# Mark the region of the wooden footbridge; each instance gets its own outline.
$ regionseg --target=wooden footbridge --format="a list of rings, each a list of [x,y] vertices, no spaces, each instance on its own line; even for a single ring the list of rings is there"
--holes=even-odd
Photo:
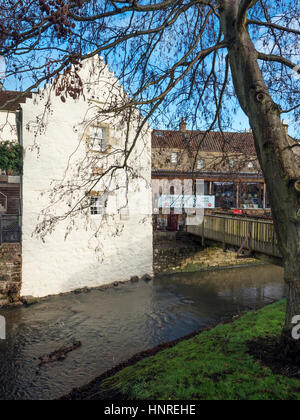
[[[277,265],[282,265],[282,258],[277,245],[277,240],[275,231],[273,221],[261,219],[257,219],[248,217],[239,217],[223,215],[205,215],[203,224],[199,226],[187,226],[187,232],[197,237],[201,237],[203,245],[207,241],[213,241],[222,244],[223,248],[230,247],[234,247],[240,251],[247,249],[251,255]]]

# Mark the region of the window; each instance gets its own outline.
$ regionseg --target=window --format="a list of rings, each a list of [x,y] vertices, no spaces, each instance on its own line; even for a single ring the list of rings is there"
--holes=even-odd
[[[233,183],[225,182],[213,182],[213,195],[215,195],[215,203],[216,207],[223,208],[231,208],[235,206],[236,197],[235,196],[235,187]]]
[[[229,166],[232,168],[236,167],[235,166],[235,160],[234,159],[230,159],[229,162]]]
[[[263,199],[264,189],[263,184],[249,183],[245,184],[241,184],[240,193],[240,207],[246,209],[254,209],[263,208]]]
[[[204,183],[204,195],[210,195],[210,182],[206,181]]]
[[[266,203],[265,206],[266,209],[270,209],[271,207],[269,199],[268,191],[266,191],[265,202]]]
[[[90,197],[90,209],[91,215],[104,215],[107,202],[107,196],[105,195],[101,196]]]
[[[193,180],[193,195],[203,195],[203,192],[205,196],[206,195],[207,183],[209,186],[209,183],[205,181],[205,182],[202,180]]]
[[[255,168],[254,167],[254,166],[253,162],[249,162],[248,164],[248,168],[251,169]]]
[[[101,152],[106,152],[107,148],[107,131],[108,129],[104,127],[94,126],[90,128],[90,147],[92,151]]]
[[[178,154],[177,152],[173,152],[171,155],[171,161],[173,164],[177,164],[178,160]]]
[[[205,166],[205,163],[203,159],[199,159],[201,160],[198,160],[197,164],[197,168],[198,170],[202,170]]]

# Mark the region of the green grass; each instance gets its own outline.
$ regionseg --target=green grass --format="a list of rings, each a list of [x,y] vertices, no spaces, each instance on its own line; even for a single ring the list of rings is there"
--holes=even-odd
[[[179,271],[186,272],[198,272],[199,270],[203,270],[208,268],[210,267],[206,264],[201,264],[189,263],[183,268]]]
[[[254,312],[249,312],[232,324],[220,325],[211,330],[200,334],[191,339],[181,342],[174,347],[160,352],[154,356],[142,360],[133,366],[128,367],[102,382],[99,389],[99,395],[108,392],[120,392],[129,399],[173,399],[232,400],[276,400],[281,399],[296,400],[300,399],[300,380],[273,374],[271,370],[253,359],[247,352],[246,342],[254,338],[268,335],[275,336],[280,334],[284,318],[285,302],[281,301]]]

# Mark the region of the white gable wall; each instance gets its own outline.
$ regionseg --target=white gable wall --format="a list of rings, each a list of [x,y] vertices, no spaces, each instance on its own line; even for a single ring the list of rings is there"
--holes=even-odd
[[[74,205],[84,192],[83,179],[88,177],[83,169],[88,159],[97,159],[97,155],[87,151],[86,132],[89,122],[95,115],[99,106],[110,99],[113,91],[123,95],[123,91],[113,76],[98,58],[86,61],[81,72],[82,79],[89,82],[85,85],[85,95],[78,100],[68,98],[64,104],[50,86],[22,105],[23,113],[23,144],[25,152],[24,163],[23,188],[22,256],[23,262],[21,294],[39,297],[71,291],[83,287],[94,287],[118,281],[125,281],[136,275],[152,274],[152,264],[151,171],[151,134],[148,126],[139,139],[129,163],[138,172],[139,178],[134,182],[129,180],[128,205],[123,216],[115,215],[103,220],[102,216],[86,216],[84,212],[74,216],[72,229],[65,240],[65,235],[70,225],[70,219],[59,222],[54,231],[46,235],[43,242],[35,231],[38,224],[44,219],[42,211],[49,207],[48,215],[62,215]],[[119,116],[105,116],[105,122],[109,127],[113,156],[99,155],[99,162],[93,166],[107,168],[111,163],[119,164],[122,160],[122,150],[125,146],[126,127]],[[108,209],[119,209],[122,197],[113,192],[108,201]],[[117,172],[115,183],[126,186],[125,170]],[[68,182],[81,187],[72,194],[66,192]],[[129,142],[133,140],[136,130],[136,123],[132,123]],[[63,185],[60,193],[51,196],[51,191],[59,185]],[[103,191],[103,185],[97,184],[92,191]],[[50,107],[43,117],[45,106],[50,98]],[[43,125],[37,123],[37,116],[42,117]]]

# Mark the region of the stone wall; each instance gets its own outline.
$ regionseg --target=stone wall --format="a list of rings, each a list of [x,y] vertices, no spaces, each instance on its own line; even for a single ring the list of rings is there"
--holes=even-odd
[[[190,258],[202,249],[198,242],[195,242],[188,234],[176,232],[154,232],[154,274],[175,272],[179,270],[183,262]]]
[[[0,247],[0,306],[6,305],[10,303],[17,302],[20,296],[21,282],[22,259],[21,254],[21,244],[18,243],[14,244],[2,244]]]
[[[193,171],[195,160],[201,160],[204,162],[204,166],[201,171],[226,173],[230,174],[238,172],[246,172],[250,174],[256,174],[260,169],[259,163],[253,156],[245,154],[229,153],[201,151],[190,151],[186,149],[181,149],[166,147],[168,148],[160,148],[152,147],[152,169],[157,170],[183,171],[188,172]],[[171,156],[174,151],[178,154],[178,163],[172,163]],[[234,160],[235,166],[230,168],[229,164],[229,160]],[[253,168],[249,168],[248,165],[251,161]],[[197,164],[195,169],[197,172]]]

